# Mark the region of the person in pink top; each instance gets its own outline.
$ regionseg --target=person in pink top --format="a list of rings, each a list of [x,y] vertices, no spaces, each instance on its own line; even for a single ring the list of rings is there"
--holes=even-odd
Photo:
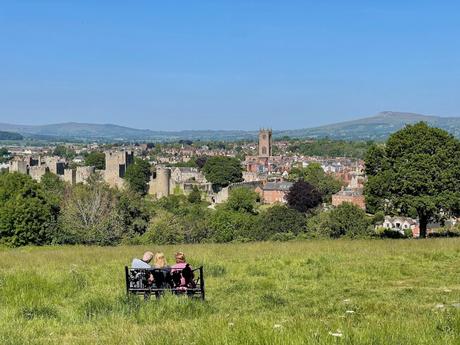
[[[191,266],[186,262],[186,260],[185,256],[183,252],[177,252],[175,255],[175,260],[176,262],[177,263],[172,266],[171,267],[171,273],[173,273],[177,271],[181,271],[188,265],[190,268],[191,270]],[[181,277],[181,286],[185,286],[186,284],[184,277]]]

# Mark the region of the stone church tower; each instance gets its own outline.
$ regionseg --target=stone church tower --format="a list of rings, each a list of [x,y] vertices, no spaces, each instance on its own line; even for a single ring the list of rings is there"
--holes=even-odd
[[[270,129],[260,129],[259,134],[259,157],[268,157],[272,156],[272,130]]]

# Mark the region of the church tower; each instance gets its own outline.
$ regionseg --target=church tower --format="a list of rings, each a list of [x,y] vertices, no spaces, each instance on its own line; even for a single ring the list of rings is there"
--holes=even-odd
[[[259,144],[258,148],[259,150],[259,157],[268,157],[272,156],[272,130],[270,129],[260,129],[259,134]]]

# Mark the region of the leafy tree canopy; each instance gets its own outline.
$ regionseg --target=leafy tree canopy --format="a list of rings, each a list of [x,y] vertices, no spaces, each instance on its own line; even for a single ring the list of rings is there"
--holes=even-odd
[[[225,187],[232,183],[240,182],[243,181],[242,174],[242,168],[241,163],[238,159],[230,157],[222,156],[215,156],[208,158],[202,170],[207,180],[215,185],[219,187]]]
[[[331,197],[331,195],[336,193],[341,190],[342,183],[338,180],[332,176],[325,173],[323,169],[319,163],[311,163],[305,168],[293,168],[289,174],[290,180],[296,181],[302,179],[316,187],[320,191],[324,198],[329,200]]]
[[[286,199],[289,206],[290,207],[300,212],[306,212],[316,207],[321,203],[322,199],[322,195],[320,191],[315,187],[311,184],[302,180],[299,180],[293,184],[286,196]]]
[[[225,205],[227,209],[240,212],[256,213],[257,200],[259,199],[259,195],[251,189],[242,187],[240,188],[236,188],[231,191],[228,199]]]
[[[94,166],[96,169],[103,170],[105,169],[105,154],[102,152],[97,151],[93,151],[88,154],[85,158],[85,165],[90,166]]]
[[[149,162],[145,160],[139,159],[141,158],[136,158],[133,164],[132,164],[127,168],[126,173],[124,178],[128,186],[131,190],[140,194],[141,195],[146,195],[148,191],[148,184],[150,179],[151,173],[151,167]]]
[[[38,183],[26,175],[18,173],[8,173],[0,175],[0,241],[6,245],[17,246],[32,244],[39,245],[51,243],[56,230],[56,222],[59,209],[58,205],[52,200],[49,197]]]
[[[305,215],[284,205],[275,205],[260,213],[258,230],[255,239],[260,240],[266,240],[279,233],[291,233],[295,235],[306,231],[306,219]]]
[[[460,142],[444,130],[430,127],[425,123],[421,122],[413,125],[409,125],[390,136],[385,146],[375,146],[369,149],[365,158],[368,181],[365,186],[365,192],[368,209],[372,212],[380,210],[390,213],[404,214],[410,216],[418,216],[420,224],[420,236],[425,238],[427,223],[432,220],[459,214],[460,206]]]

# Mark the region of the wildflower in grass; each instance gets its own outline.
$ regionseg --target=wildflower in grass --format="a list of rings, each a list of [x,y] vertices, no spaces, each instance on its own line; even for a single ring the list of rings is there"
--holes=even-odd
[[[342,337],[343,335],[341,331],[339,330],[335,331],[337,332],[329,332],[330,335],[336,337]]]

